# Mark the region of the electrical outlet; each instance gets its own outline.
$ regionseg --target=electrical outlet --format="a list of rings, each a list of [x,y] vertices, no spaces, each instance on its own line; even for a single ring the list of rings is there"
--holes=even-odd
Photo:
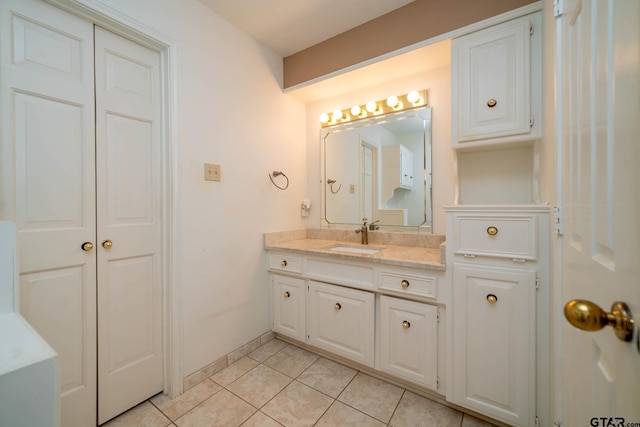
[[[204,166],[204,179],[207,181],[217,181],[217,182],[221,181],[221,172],[220,165],[218,164],[205,163]]]

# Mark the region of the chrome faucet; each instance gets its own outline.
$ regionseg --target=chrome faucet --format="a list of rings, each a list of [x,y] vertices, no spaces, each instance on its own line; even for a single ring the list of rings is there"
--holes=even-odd
[[[354,233],[360,233],[361,235],[361,244],[364,245],[368,245],[368,230],[372,230],[372,231],[377,229],[378,228],[373,225],[378,222],[380,221],[378,220],[371,222],[373,223],[367,224],[368,219],[367,218],[363,218],[363,224],[360,229],[356,229]]]

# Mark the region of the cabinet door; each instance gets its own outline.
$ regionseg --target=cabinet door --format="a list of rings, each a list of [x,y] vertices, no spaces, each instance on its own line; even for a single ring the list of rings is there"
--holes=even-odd
[[[272,275],[272,284],[273,320],[272,327],[273,331],[277,332],[290,337],[304,342],[306,338],[305,295],[305,280],[277,275]]]
[[[316,282],[310,282],[309,289],[309,343],[313,345],[330,351],[368,366],[373,367],[374,361],[374,293],[362,291]]]
[[[531,270],[468,265],[454,262],[453,273],[453,325],[452,348],[453,361],[452,396],[455,403],[515,426],[534,426],[535,416],[535,272]]]
[[[433,389],[437,389],[437,306],[430,305],[383,296],[380,299],[380,328],[381,369],[388,372]]]
[[[454,129],[458,132],[453,144],[483,139],[525,134],[530,133],[531,126],[530,59],[530,20],[524,17],[452,40],[452,61],[454,100]]]

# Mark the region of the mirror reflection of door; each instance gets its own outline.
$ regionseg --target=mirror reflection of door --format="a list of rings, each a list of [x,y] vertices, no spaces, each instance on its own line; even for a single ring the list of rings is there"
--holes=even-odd
[[[375,159],[377,159],[377,149],[372,145],[361,139],[360,144],[360,206],[360,218],[367,218],[370,222],[375,220],[377,203],[376,190],[376,173],[377,171]]]

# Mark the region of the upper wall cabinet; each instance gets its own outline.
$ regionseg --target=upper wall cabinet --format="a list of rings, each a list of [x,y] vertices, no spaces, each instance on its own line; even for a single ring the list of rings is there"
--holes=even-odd
[[[537,12],[457,38],[452,41],[452,64],[453,124],[452,141],[454,148],[467,148],[498,144],[535,140],[541,136],[541,13]]]

